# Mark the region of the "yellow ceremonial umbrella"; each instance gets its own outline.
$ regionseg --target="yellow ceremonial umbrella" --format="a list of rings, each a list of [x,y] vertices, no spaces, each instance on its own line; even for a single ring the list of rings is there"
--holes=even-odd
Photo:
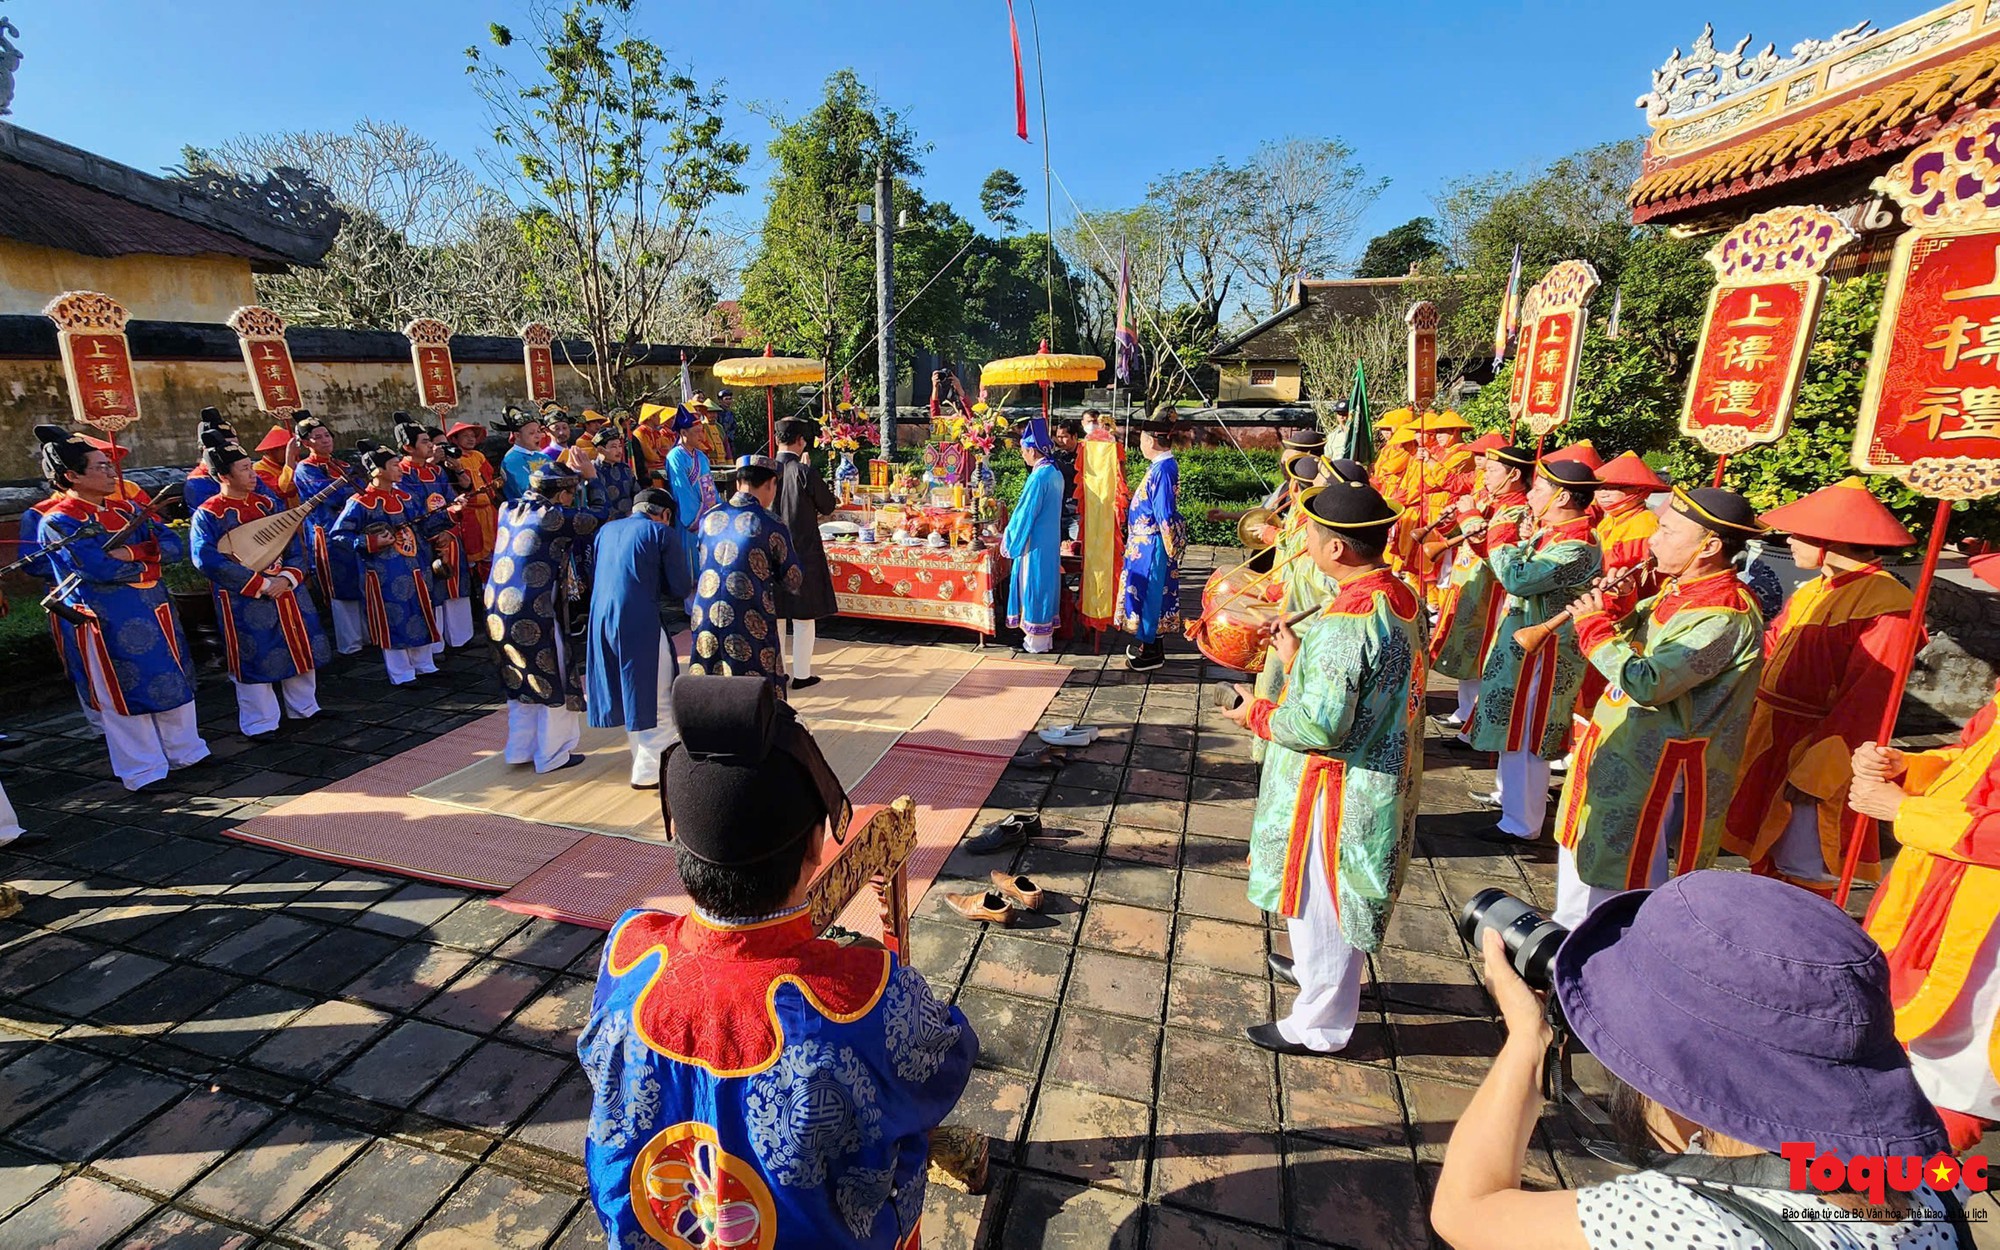
[[[1094,355],[1054,353],[1043,339],[1037,353],[1000,359],[983,365],[981,375],[981,387],[1010,387],[1037,383],[1042,387],[1044,420],[1049,417],[1049,385],[1058,382],[1091,382],[1097,380],[1105,367],[1105,360]]]
[[[762,356],[732,358],[718,361],[710,371],[718,380],[732,386],[764,387],[767,392],[767,454],[775,456],[775,387],[824,381],[825,363],[814,359],[775,356],[768,344]]]

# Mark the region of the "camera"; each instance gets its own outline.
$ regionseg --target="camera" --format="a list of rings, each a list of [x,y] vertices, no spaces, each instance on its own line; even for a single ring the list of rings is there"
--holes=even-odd
[[[1499,888],[1487,888],[1474,895],[1466,904],[1459,918],[1458,929],[1464,940],[1478,949],[1483,931],[1491,928],[1500,934],[1510,964],[1533,989],[1546,992],[1552,988],[1551,969],[1557,951],[1569,931],[1521,899]]]

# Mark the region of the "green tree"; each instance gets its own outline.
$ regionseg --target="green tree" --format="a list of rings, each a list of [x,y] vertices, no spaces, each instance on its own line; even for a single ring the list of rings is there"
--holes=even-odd
[[[1003,167],[991,172],[983,183],[980,194],[981,209],[987,219],[1004,233],[1010,233],[1020,228],[1018,210],[1025,199],[1025,192],[1017,176]]]
[[[664,51],[626,26],[633,0],[540,0],[531,11],[528,65],[518,73],[503,57],[515,44],[514,32],[497,22],[489,28],[493,50],[467,49],[467,71],[486,107],[497,152],[490,165],[525,207],[518,224],[529,251],[592,348],[592,359],[579,366],[599,404],[627,400],[626,375],[704,232],[704,218],[717,199],[743,190],[737,175],[749,152],[724,136],[722,91],[670,66]]]
[[[1353,275],[1358,278],[1381,278],[1403,276],[1421,264],[1438,258],[1444,249],[1436,237],[1437,222],[1429,216],[1418,216],[1370,240]]]

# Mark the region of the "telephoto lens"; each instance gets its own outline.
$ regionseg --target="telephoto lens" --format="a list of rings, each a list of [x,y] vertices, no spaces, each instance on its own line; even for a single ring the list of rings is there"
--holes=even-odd
[[[1546,992],[1552,989],[1551,968],[1557,950],[1569,931],[1514,895],[1497,888],[1488,888],[1471,897],[1458,920],[1461,936],[1476,949],[1480,947],[1484,930],[1498,930],[1511,965],[1533,989]]]

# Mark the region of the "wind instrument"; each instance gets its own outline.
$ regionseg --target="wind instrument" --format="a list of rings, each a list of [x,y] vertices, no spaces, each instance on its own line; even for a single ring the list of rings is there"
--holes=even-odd
[[[1561,626],[1569,622],[1575,616],[1573,603],[1539,624],[1526,626],[1514,631],[1513,640],[1526,654],[1533,654],[1553,636]],[[1608,580],[1602,582],[1595,588],[1606,594],[1615,593],[1626,589],[1628,584],[1640,580],[1657,566],[1655,559],[1650,555]]]

